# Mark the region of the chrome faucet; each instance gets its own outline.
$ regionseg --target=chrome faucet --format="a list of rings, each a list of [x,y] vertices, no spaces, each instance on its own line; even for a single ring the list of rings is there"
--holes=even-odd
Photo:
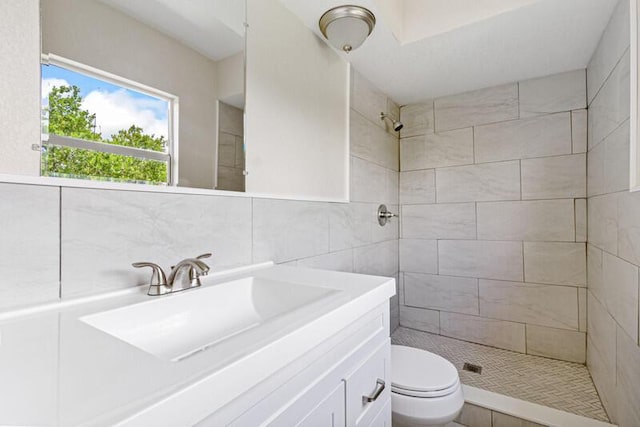
[[[152,274],[149,286],[148,295],[153,296],[157,296],[201,286],[200,277],[207,275],[210,269],[208,265],[201,260],[204,258],[208,258],[212,255],[209,253],[193,258],[188,258],[183,260],[171,267],[171,272],[167,278],[162,268],[156,264],[147,262],[143,262],[133,263],[132,266],[136,268],[148,267],[152,268]],[[185,275],[184,271],[188,271],[188,276]]]

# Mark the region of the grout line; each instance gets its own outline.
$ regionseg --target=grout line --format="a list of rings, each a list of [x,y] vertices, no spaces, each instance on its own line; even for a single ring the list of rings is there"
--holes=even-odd
[[[575,150],[574,137],[573,118],[574,117],[573,110],[569,113],[570,126],[571,144],[571,150],[572,154],[577,154]]]
[[[436,239],[436,275],[440,275],[440,267],[439,252],[440,254],[439,248],[439,244],[440,240],[438,239]]]
[[[475,240],[479,240],[478,227],[478,202],[474,202],[475,212]]]
[[[524,260],[524,239],[522,242],[522,282],[525,283],[527,282],[527,279],[525,275]]]
[[[518,116],[518,120],[522,118],[521,116],[520,95],[520,82],[518,82],[516,83],[517,89],[517,98]]]
[[[475,130],[476,126],[472,126],[472,148],[473,160],[473,164],[477,164],[476,161],[476,155],[475,136]]]
[[[522,172],[522,161],[521,159],[517,162],[519,162],[519,181],[520,187],[520,200],[523,200],[523,194],[522,185],[523,181]]]

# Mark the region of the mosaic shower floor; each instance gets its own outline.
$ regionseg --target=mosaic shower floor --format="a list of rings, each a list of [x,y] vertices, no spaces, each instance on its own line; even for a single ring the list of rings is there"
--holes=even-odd
[[[392,343],[423,349],[439,355],[451,361],[458,369],[462,383],[471,386],[601,421],[609,422],[587,368],[583,365],[503,350],[401,327],[392,334]],[[482,366],[481,374],[461,370],[465,362]]]

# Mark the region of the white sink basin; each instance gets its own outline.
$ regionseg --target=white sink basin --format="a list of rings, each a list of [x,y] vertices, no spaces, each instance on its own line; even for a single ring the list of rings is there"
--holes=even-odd
[[[296,284],[254,277],[248,277],[242,279],[157,298],[149,301],[82,317],[80,320],[96,328],[162,359],[176,361],[183,359],[194,353],[210,347],[230,337],[260,326],[271,320],[341,291],[326,288]]]

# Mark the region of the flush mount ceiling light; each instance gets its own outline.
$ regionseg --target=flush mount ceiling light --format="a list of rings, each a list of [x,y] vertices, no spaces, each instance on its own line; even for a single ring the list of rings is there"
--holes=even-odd
[[[367,9],[359,6],[349,5],[345,5],[330,9],[322,15],[319,21],[319,26],[322,33],[332,46],[347,53],[354,49],[358,48],[372,32],[376,22],[375,16]]]

